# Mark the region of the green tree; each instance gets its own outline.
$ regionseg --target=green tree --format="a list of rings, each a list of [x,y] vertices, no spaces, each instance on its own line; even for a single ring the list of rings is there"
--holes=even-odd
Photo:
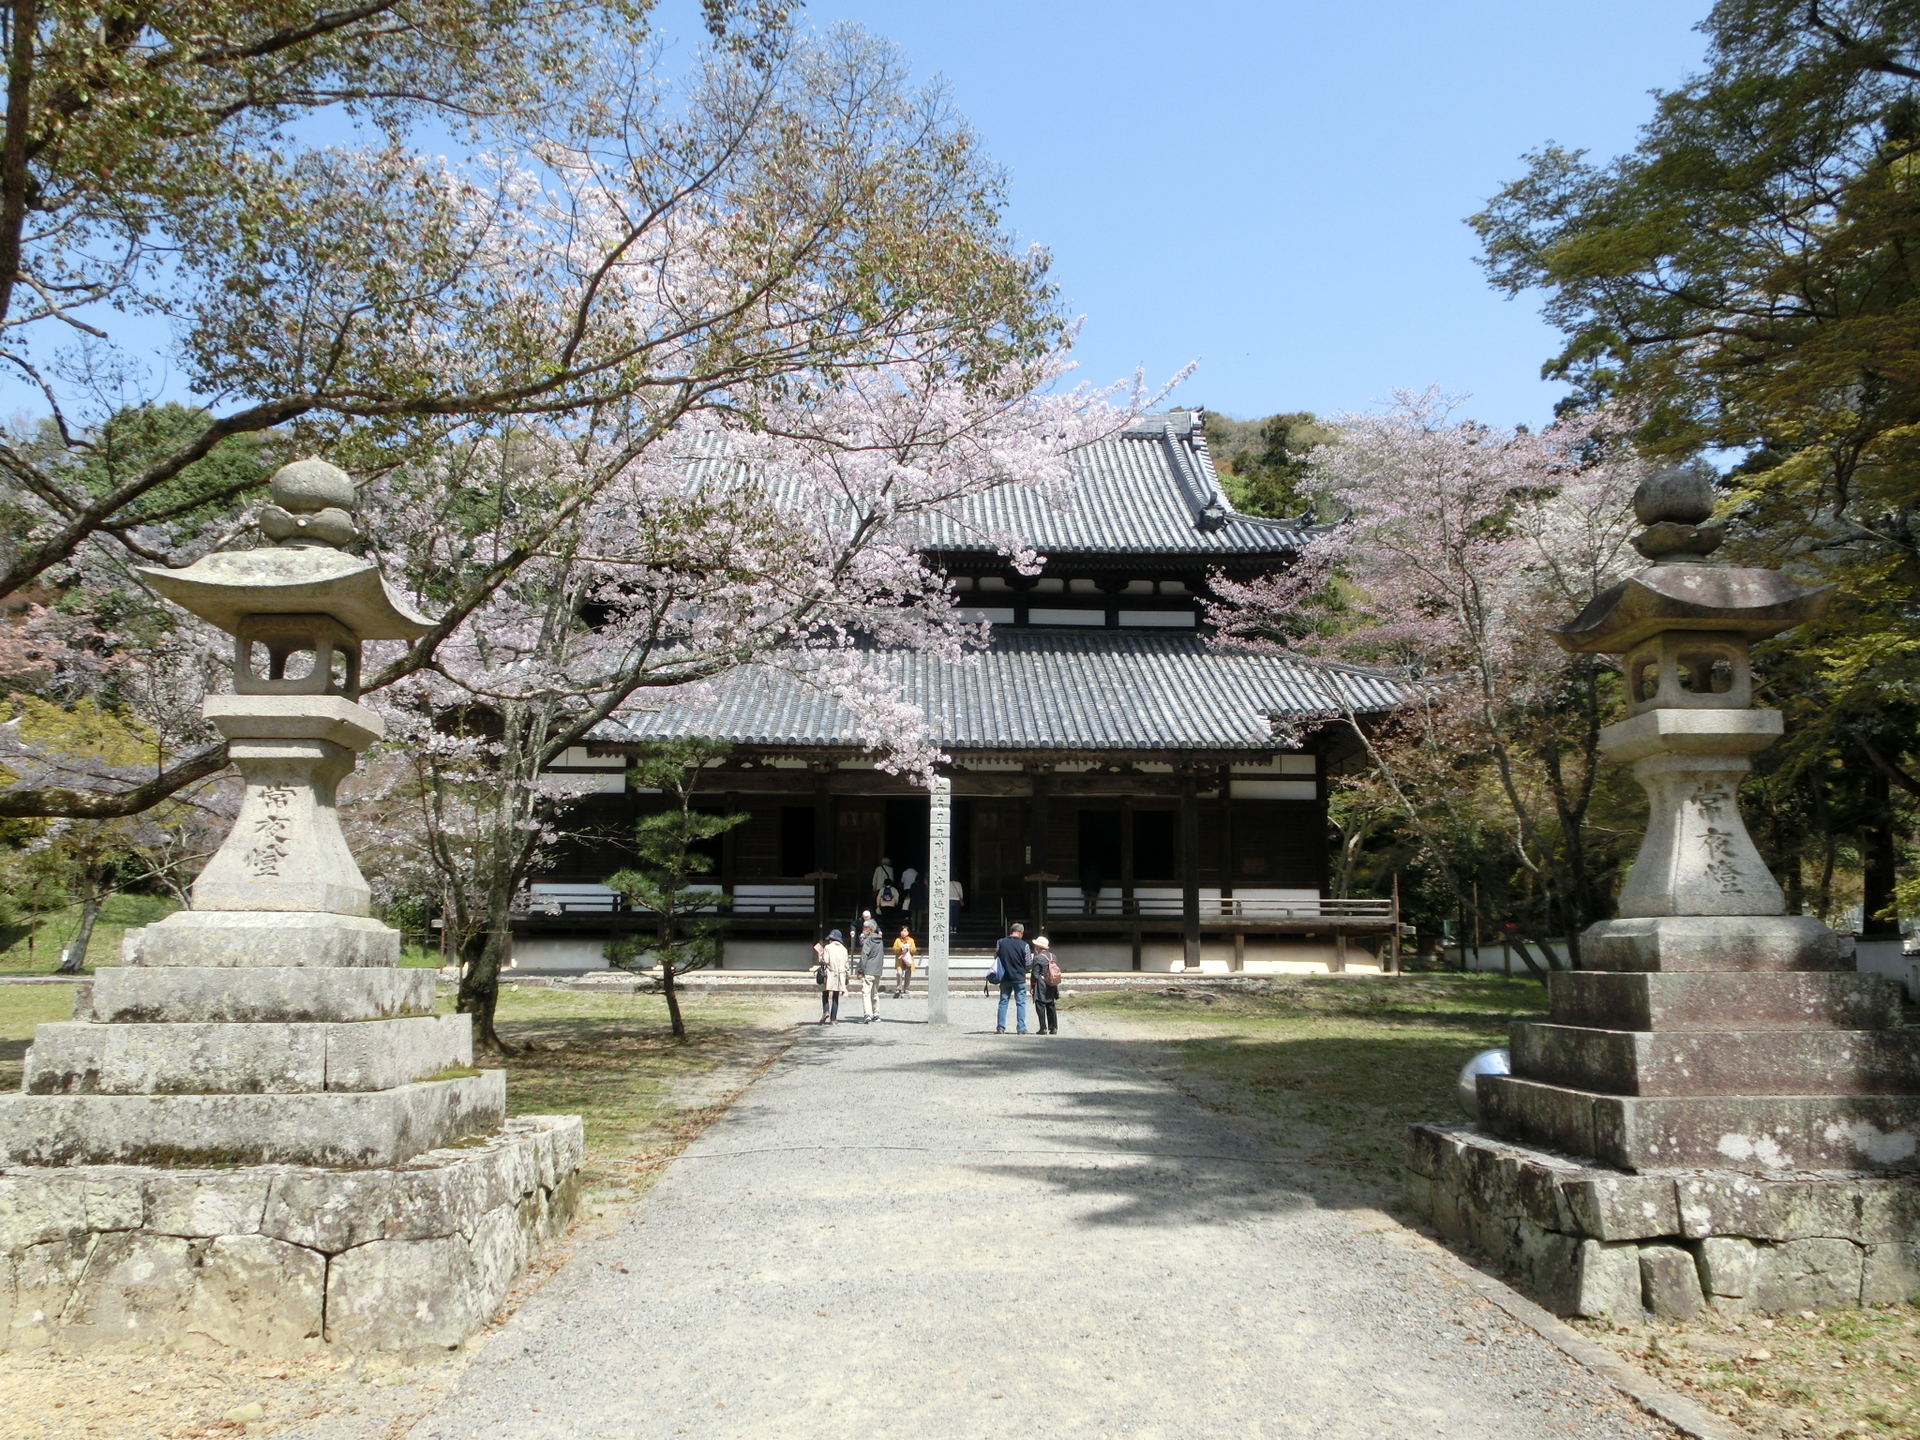
[[[1283,413],[1252,420],[1236,420],[1215,411],[1203,410],[1204,434],[1229,497],[1243,513],[1290,520],[1311,508],[1314,500],[1308,480],[1307,457],[1312,448],[1333,439],[1335,432],[1308,412]]]
[[[687,1038],[676,983],[679,976],[717,962],[722,924],[716,913],[732,901],[723,891],[690,883],[713,869],[712,857],[700,848],[746,820],[745,814],[722,814],[693,808],[702,769],[726,756],[728,746],[690,739],[664,744],[639,760],[629,772],[631,784],[661,792],[665,807],[638,820],[633,837],[640,864],[616,873],[604,882],[636,908],[656,917],[653,937],[625,937],[608,943],[604,953],[613,966],[632,971],[658,970],[675,1038]]]
[[[1757,830],[1778,837],[1773,858],[1792,894],[1803,866],[1824,875],[1812,887],[1831,904],[1836,837],[1800,823],[1812,816],[1862,837],[1851,858],[1869,876],[1869,928],[1891,925],[1892,874],[1907,797],[1920,796],[1920,737],[1910,719],[1920,706],[1920,89],[1920,3],[1910,0],[1720,0],[1702,26],[1709,47],[1702,71],[1661,96],[1635,150],[1604,164],[1549,146],[1475,218],[1492,282],[1512,294],[1538,290],[1567,343],[1545,370],[1574,384],[1573,406],[1615,399],[1639,415],[1638,441],[1651,453],[1680,457],[1715,449],[1742,457],[1729,478],[1722,516],[1735,522],[1728,554],[1751,563],[1780,564],[1838,587],[1827,616],[1760,651],[1771,700],[1790,710],[1790,741],[1764,760]]]

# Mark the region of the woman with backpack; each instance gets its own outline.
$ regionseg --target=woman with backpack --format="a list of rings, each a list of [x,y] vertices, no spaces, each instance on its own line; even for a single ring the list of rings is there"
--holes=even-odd
[[[1033,955],[1029,973],[1037,1020],[1037,1034],[1058,1034],[1057,1003],[1062,972],[1046,937],[1037,937],[1032,943]]]

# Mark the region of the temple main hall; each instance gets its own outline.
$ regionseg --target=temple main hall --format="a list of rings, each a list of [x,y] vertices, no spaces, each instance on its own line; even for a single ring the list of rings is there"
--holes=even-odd
[[[812,964],[812,941],[876,903],[876,871],[917,880],[888,926],[909,922],[920,941],[948,908],[955,953],[987,947],[1015,919],[1049,936],[1065,970],[1273,974],[1378,964],[1398,927],[1391,897],[1330,896],[1326,777],[1355,754],[1354,727],[1398,704],[1405,684],[1383,674],[1216,647],[1204,608],[1214,576],[1243,580],[1285,569],[1314,533],[1307,523],[1238,514],[1220,486],[1196,411],[1145,415],[1123,433],[1075,452],[1070,503],[1014,487],[988,492],[923,537],[924,554],[949,576],[967,614],[991,625],[991,644],[965,665],[910,651],[866,653],[872,684],[921,708],[950,763],[952,908],[929,892],[929,791],[877,768],[847,711],[828,695],[776,670],[748,666],[720,680],[712,695],[608,726],[552,768],[594,791],[569,812],[570,838],[528,892],[514,927],[513,964],[517,972],[601,969],[606,941],[653,926],[603,883],[628,861],[619,840],[658,797],[629,790],[628,757],[663,739],[698,736],[725,743],[727,756],[701,773],[702,806],[748,817],[713,844],[708,885],[726,892],[721,968],[797,970]],[[986,536],[1022,535],[1046,561],[1037,575],[1019,575]]]

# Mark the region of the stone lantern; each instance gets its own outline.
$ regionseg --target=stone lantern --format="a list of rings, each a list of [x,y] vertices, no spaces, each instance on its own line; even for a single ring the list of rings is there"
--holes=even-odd
[[[398,968],[400,935],[370,915],[370,893],[338,825],[335,788],[384,729],[378,715],[358,702],[363,641],[418,638],[432,625],[389,589],[375,564],[342,548],[359,539],[350,477],[318,459],[279,470],[257,523],[273,545],[209,555],[182,570],[140,569],[155,591],[235,638],[234,694],[205,696],[202,711],[223,733],[247,788],[234,826],[193,886],[191,907],[127,935],[120,967],[103,967],[77,996],[74,1021],[39,1026],[26,1060],[23,1092],[0,1101],[0,1344],[163,1347],[206,1341],[275,1354],[333,1344],[403,1349],[456,1343],[488,1320],[535,1242],[567,1216],[582,1148],[577,1116],[504,1120],[504,1072],[474,1070],[469,1017],[435,1015],[435,972]]]
[[[1480,1126],[1414,1126],[1412,1193],[1444,1233],[1494,1255],[1562,1313],[1627,1318],[1642,1309],[1682,1316],[1703,1308],[1780,1310],[1910,1299],[1920,1283],[1920,1030],[1900,1028],[1897,986],[1853,970],[1850,946],[1814,917],[1785,915],[1783,894],[1754,847],[1739,810],[1738,787],[1755,754],[1783,733],[1780,712],[1752,707],[1750,643],[1818,617],[1831,595],[1769,570],[1718,565],[1709,481],[1670,471],[1644,484],[1635,499],[1648,568],[1603,592],[1554,636],[1568,651],[1621,655],[1627,715],[1599,735],[1604,754],[1630,767],[1649,798],[1648,827],[1612,920],[1592,925],[1581,939],[1581,969],[1551,976],[1548,1020],[1514,1026],[1510,1073],[1478,1079]]]

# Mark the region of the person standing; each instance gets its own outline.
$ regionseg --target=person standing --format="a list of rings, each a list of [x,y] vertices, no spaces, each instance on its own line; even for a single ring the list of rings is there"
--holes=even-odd
[[[885,966],[885,943],[877,925],[869,921],[860,938],[859,975],[864,1023],[873,1024],[878,1018],[878,989]]]
[[[1033,952],[1030,970],[1030,978],[1035,1008],[1036,1029],[1039,1034],[1058,1034],[1057,1006],[1061,976],[1057,960],[1052,953],[1049,940],[1043,936],[1032,941]]]
[[[1005,1033],[1008,1001],[1010,997],[1014,1000],[1017,1014],[1017,1034],[1027,1034],[1027,995],[1032,952],[1024,937],[1024,925],[1016,921],[1010,928],[1009,934],[997,943],[994,968],[999,972],[999,998],[996,1033]]]
[[[883,893],[891,897],[897,897],[896,876],[890,857],[883,856],[871,875],[870,891],[875,910],[890,908],[889,902],[881,899]]]
[[[909,926],[902,926],[892,947],[897,977],[895,993],[895,999],[903,998],[909,990],[915,966],[916,947]]]
[[[914,911],[914,891],[920,877],[919,871],[913,866],[909,865],[901,871],[899,887],[903,921],[909,925],[912,924]]]
[[[822,1010],[820,1024],[837,1024],[839,1004],[848,984],[850,956],[838,929],[829,932],[826,942],[816,948],[820,967]]]
[[[956,929],[960,911],[964,906],[964,888],[959,878],[950,878],[947,888],[948,934],[951,939]]]

